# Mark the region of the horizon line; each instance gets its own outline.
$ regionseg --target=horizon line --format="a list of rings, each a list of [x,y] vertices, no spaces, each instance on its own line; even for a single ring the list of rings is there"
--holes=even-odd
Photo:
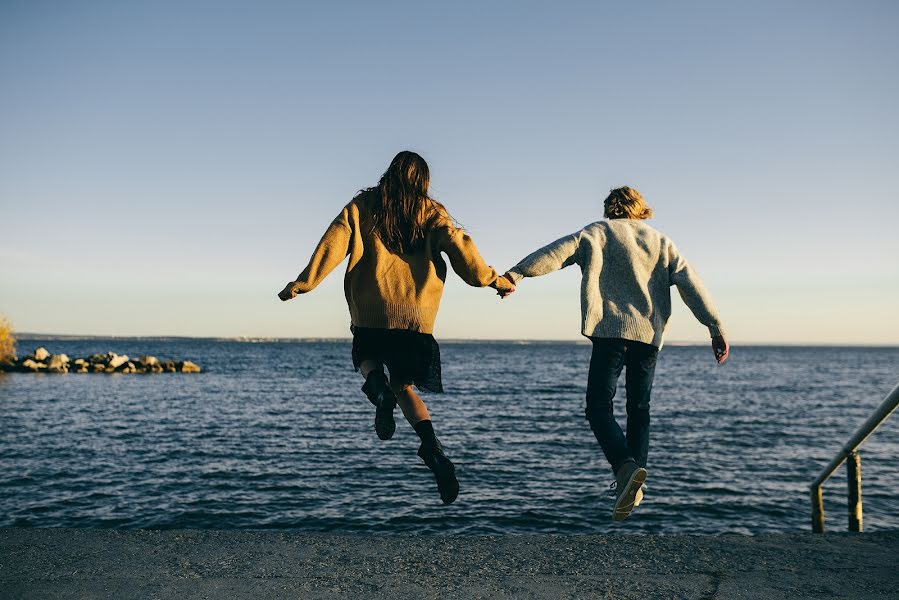
[[[120,339],[163,340],[190,340],[227,341],[250,343],[293,342],[321,343],[334,342],[350,342],[353,337],[334,337],[320,336],[302,337],[290,336],[286,337],[276,336],[242,336],[151,335],[68,334],[23,332],[14,334],[18,340],[42,340],[57,339],[64,340]],[[728,341],[729,345],[748,347],[758,346],[813,347],[852,347],[895,348],[899,347],[899,343],[820,342],[759,342]],[[537,343],[563,343],[586,344],[590,341],[583,337],[579,339],[517,338],[442,338],[438,343],[518,343],[522,344]],[[688,347],[709,345],[711,341],[687,340],[672,340],[664,342],[664,346]]]

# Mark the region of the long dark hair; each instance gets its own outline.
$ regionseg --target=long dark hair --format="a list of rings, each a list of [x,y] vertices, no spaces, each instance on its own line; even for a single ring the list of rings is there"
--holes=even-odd
[[[374,223],[372,229],[388,250],[396,254],[411,253],[421,249],[426,235],[442,208],[428,193],[430,182],[429,168],[425,160],[415,152],[403,151],[395,156],[375,187],[361,191],[375,194],[377,198],[373,212]]]

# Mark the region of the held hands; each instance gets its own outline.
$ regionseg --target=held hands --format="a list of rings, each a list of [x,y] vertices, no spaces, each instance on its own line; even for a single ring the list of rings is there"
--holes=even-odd
[[[712,338],[711,342],[717,364],[723,364],[729,355],[729,345],[723,336],[718,335]]]
[[[507,273],[497,278],[493,286],[497,290],[497,294],[501,300],[504,299],[515,291],[515,285],[508,273]]]
[[[283,301],[286,301],[292,299],[298,295],[300,288],[300,284],[294,281],[288,283],[282,291],[278,293],[278,297]]]

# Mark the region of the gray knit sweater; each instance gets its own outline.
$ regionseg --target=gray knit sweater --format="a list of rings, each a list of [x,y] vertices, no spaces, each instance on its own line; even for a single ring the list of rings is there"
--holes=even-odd
[[[698,320],[709,329],[711,336],[723,335],[722,323],[712,300],[697,274],[680,254],[671,240],[641,220],[615,219],[593,223],[540,249],[526,257],[508,272],[517,284],[523,278],[543,275],[577,263],[582,271],[581,293],[582,334],[589,337],[622,338],[662,346],[665,328],[671,312],[670,286],[676,285],[683,300]]]

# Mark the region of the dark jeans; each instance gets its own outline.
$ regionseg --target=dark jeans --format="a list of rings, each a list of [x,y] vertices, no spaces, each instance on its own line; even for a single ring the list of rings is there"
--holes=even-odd
[[[658,352],[658,347],[639,342],[615,338],[590,338],[593,343],[586,398],[586,418],[590,422],[591,428],[614,472],[625,462],[631,458],[645,468],[648,451],[650,418],[649,413],[650,397]],[[614,418],[613,403],[619,376],[626,366],[627,430],[626,436]]]

